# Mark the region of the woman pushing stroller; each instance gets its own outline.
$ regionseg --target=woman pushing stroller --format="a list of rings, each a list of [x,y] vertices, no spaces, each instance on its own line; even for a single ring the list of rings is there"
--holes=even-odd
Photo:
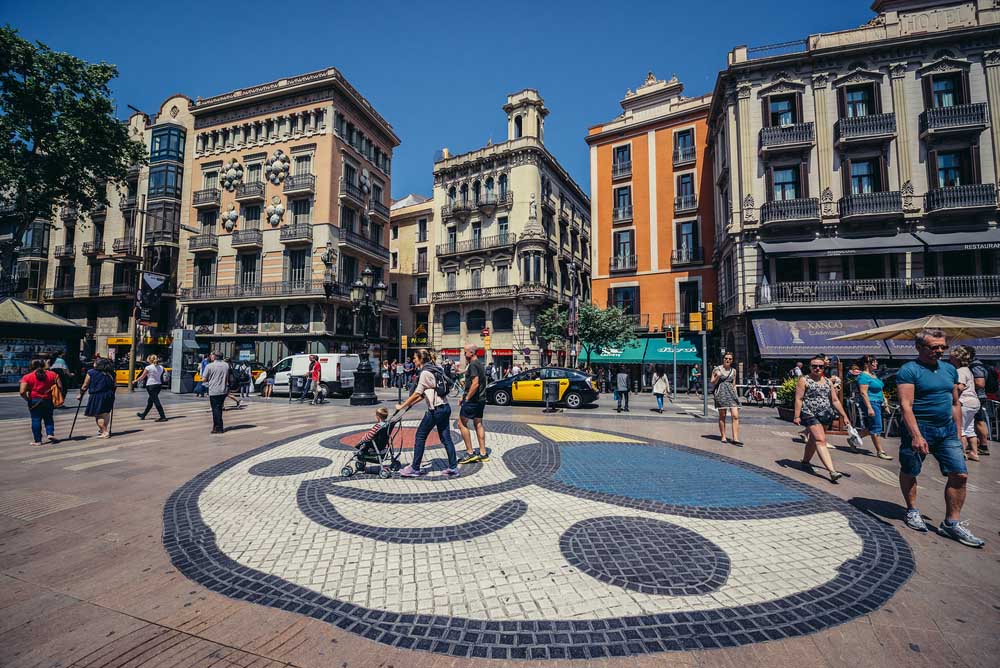
[[[449,386],[442,370],[432,364],[432,358],[429,350],[421,349],[413,353],[413,361],[419,371],[417,383],[412,395],[396,407],[396,411],[402,411],[423,400],[426,404],[427,409],[418,427],[415,439],[412,463],[399,472],[402,477],[417,477],[427,474],[420,469],[428,435],[435,427],[448,457],[448,468],[443,471],[444,476],[458,476],[457,457],[450,431],[451,408],[447,398]]]

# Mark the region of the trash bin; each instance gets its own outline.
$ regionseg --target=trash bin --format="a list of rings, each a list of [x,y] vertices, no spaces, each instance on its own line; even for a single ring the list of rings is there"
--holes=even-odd
[[[543,380],[543,388],[542,399],[547,404],[556,404],[559,400],[559,380]]]

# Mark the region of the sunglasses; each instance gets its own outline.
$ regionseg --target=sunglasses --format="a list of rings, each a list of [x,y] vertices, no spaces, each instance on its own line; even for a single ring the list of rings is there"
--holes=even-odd
[[[811,364],[810,367],[814,369],[824,369],[826,365],[824,364]]]
[[[937,351],[945,351],[948,349],[948,345],[937,345],[933,346],[927,345],[922,346],[930,350]]]

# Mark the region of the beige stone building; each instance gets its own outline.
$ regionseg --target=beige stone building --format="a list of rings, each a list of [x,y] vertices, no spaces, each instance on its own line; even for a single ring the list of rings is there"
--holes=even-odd
[[[350,284],[371,266],[377,281],[388,281],[388,233],[392,150],[400,143],[392,128],[338,70],[331,68],[198,100],[191,106],[194,122],[190,180],[195,184],[184,202],[195,233],[183,235],[184,258],[180,268],[185,286],[180,295],[188,325],[195,330],[199,343],[241,358],[264,362],[297,352],[359,351],[362,338],[348,298]],[[375,338],[375,356],[383,357],[380,347],[398,338],[397,304],[394,299],[387,304]]]
[[[430,300],[428,320],[434,347],[447,357],[457,358],[463,344],[484,344],[484,333],[489,330],[492,344],[486,358],[501,365],[536,365],[546,360],[568,363],[562,352],[543,348],[534,327],[535,314],[554,303],[568,301],[573,285],[581,299],[590,299],[591,249],[590,200],[544,145],[545,118],[549,113],[537,91],[526,89],[508,96],[504,109],[508,125],[507,140],[455,156],[444,150],[434,166],[433,223],[430,228],[428,289]]]
[[[432,198],[411,194],[393,203],[390,209],[390,272],[389,295],[398,295],[400,306],[400,334],[407,337],[409,348],[433,345],[429,336],[430,278],[434,247],[431,238],[431,229],[434,223],[434,206]],[[403,355],[401,350],[394,357],[399,358]]]
[[[865,352],[909,356],[913,347],[829,343],[828,338],[879,323],[935,312],[995,316],[1000,300],[1000,233],[997,223],[997,164],[1000,136],[1000,7],[985,1],[878,0],[872,5],[877,14],[868,24],[852,30],[811,35],[800,42],[758,48],[736,47],[717,81],[710,118],[716,203],[715,260],[719,269],[719,305],[725,343],[741,360],[796,358],[822,351],[852,358]]]

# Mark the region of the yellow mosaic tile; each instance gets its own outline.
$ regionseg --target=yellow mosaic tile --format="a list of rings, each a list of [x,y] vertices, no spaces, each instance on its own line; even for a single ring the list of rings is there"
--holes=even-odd
[[[531,424],[532,428],[543,436],[555,442],[596,442],[645,443],[643,439],[631,438],[588,430],[549,425],[539,425]]]

